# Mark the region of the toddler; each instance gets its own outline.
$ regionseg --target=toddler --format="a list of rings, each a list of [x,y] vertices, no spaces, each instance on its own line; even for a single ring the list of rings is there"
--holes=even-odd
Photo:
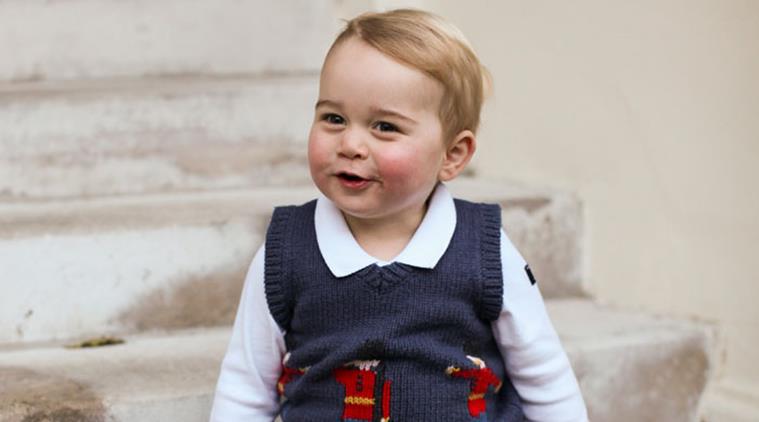
[[[498,206],[453,199],[443,183],[460,175],[474,154],[486,73],[460,32],[437,17],[422,11],[398,10],[366,14],[349,21],[328,52],[321,73],[319,94],[308,146],[309,171],[322,196],[301,206],[276,208],[264,244],[254,258],[247,276],[229,347],[221,368],[211,417],[212,421],[271,421],[279,415],[283,421],[587,421],[585,406],[572,369],[546,313],[542,298],[526,263],[502,231]]]

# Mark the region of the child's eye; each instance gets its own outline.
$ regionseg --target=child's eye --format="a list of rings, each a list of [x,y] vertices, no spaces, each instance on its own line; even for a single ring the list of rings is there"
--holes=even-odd
[[[321,120],[325,121],[330,124],[333,124],[340,125],[345,123],[344,119],[340,116],[336,114],[332,113],[329,113],[322,115]]]
[[[390,123],[382,121],[379,122],[375,124],[375,126],[380,132],[397,132],[399,131],[398,127]]]

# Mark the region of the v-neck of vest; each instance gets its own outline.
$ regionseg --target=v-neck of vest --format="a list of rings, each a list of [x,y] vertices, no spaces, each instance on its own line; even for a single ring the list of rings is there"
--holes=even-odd
[[[410,274],[412,268],[402,263],[394,262],[388,265],[380,266],[375,263],[370,265],[355,274],[373,290],[380,294],[386,293],[392,290]]]

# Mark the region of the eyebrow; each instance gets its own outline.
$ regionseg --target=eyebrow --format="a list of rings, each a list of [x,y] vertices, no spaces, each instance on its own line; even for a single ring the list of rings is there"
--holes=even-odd
[[[384,116],[390,116],[395,117],[401,120],[416,124],[417,121],[399,112],[389,109],[378,107],[371,107],[370,110],[372,113],[377,114]],[[318,100],[315,106],[316,110],[321,106],[328,106],[340,109],[342,107],[342,103],[330,100]]]

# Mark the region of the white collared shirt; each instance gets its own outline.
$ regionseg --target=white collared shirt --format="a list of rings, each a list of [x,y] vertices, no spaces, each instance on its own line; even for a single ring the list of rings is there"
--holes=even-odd
[[[527,264],[501,229],[501,254],[504,290],[503,304],[499,318],[492,323],[492,329],[509,377],[520,396],[526,417],[531,421],[587,421],[586,409],[573,371],[547,314],[539,288],[531,283],[524,269]],[[264,289],[264,245],[255,255],[248,271],[229,346],[221,368],[211,415],[211,422],[254,421],[273,421],[280,407],[275,385],[281,373],[282,359],[286,352],[284,334],[269,312]],[[317,241],[322,257],[335,277],[345,277],[373,264],[384,265],[389,264],[371,256],[360,247],[350,231],[339,209],[324,196],[318,198],[314,217]],[[445,185],[439,184],[432,196],[427,211],[420,225],[403,251],[393,261],[420,268],[434,268],[447,249],[455,229],[456,213],[454,202]]]

